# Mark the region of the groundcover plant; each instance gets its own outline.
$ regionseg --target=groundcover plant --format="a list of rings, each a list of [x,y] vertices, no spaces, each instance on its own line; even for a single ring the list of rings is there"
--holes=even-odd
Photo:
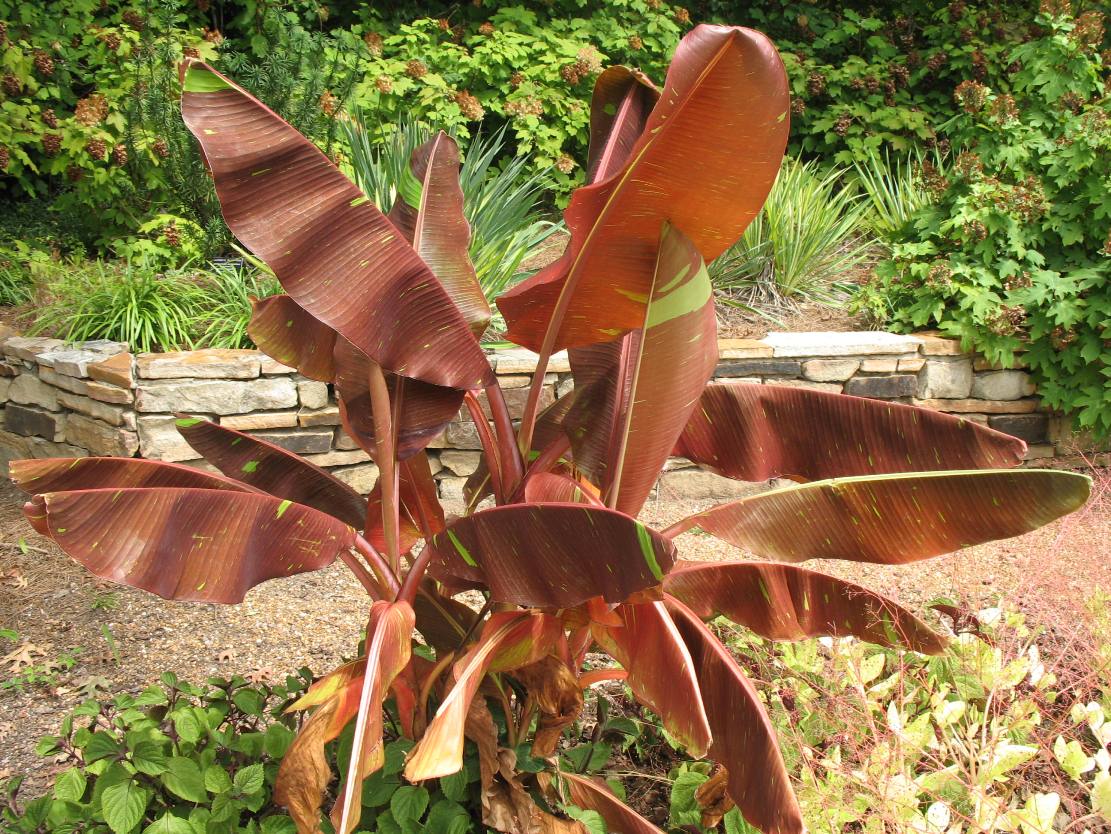
[[[411,185],[385,217],[316,147],[233,82],[197,60],[182,66],[182,115],[204,150],[230,229],[275,272],[287,294],[258,301],[249,332],[267,354],[337,388],[345,428],[377,462],[381,476],[369,499],[289,452],[205,420],[182,416],[181,434],[224,475],[139,459],[26,460],[12,465],[31,523],[96,575],[175,599],[236,604],[254,584],[343,561],[362,582],[371,600],[362,657],[321,678],[295,706],[310,712],[281,766],[276,794],[303,832],[319,831],[331,777],[324,746],[353,724],[352,753],[330,815],[335,830],[347,834],[359,825],[363,781],[383,764],[384,707],[402,734],[415,742],[403,774],[415,783],[460,770],[467,738],[478,747],[484,824],[501,832],[584,831],[582,824],[556,815],[562,803],[595,810],[614,832],[658,831],[596,780],[558,771],[559,735],[583,710],[583,689],[605,678],[621,679],[690,753],[721,763],[706,801],[723,813],[735,803],[749,823],[770,834],[801,832],[803,819],[757,691],[705,622],[721,615],[772,639],[838,634],[934,654],[944,640],[910,611],[865,589],[795,564],[816,557],[897,565],[1031,530],[1081,506],[1089,480],[1068,472],[1020,470],[1024,443],[976,424],[912,407],[773,385],[709,384],[717,357],[713,297],[705,265],[735,241],[759,210],[778,171],[788,132],[789,101],[783,64],[767,37],[740,27],[699,26],[680,42],[662,90],[636,71],[613,67],[597,81],[591,120],[590,183],[575,193],[565,214],[572,240],[562,258],[497,299],[513,340],[541,355],[520,423],[515,423],[478,339],[491,316],[467,256],[456,146],[442,133],[413,153]],[[738,480],[789,478],[797,484],[718,506],[660,531],[636,520],[667,458],[674,452]],[[448,519],[437,499],[425,448],[465,405],[484,448],[484,464],[468,485],[466,514]],[[695,526],[768,560],[698,563],[681,560],[674,539]],[[545,409],[538,408],[549,357],[568,347],[575,389]],[[518,773],[514,751],[522,739],[551,766],[540,773]],[[486,601],[477,611],[452,597],[474,590]],[[587,652],[602,652],[615,662],[586,667]]]

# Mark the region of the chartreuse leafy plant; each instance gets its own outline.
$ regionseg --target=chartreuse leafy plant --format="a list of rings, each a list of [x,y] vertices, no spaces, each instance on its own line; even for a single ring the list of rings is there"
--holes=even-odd
[[[591,120],[590,184],[574,193],[565,215],[572,239],[564,257],[497,299],[512,339],[541,353],[521,425],[516,427],[476,337],[491,315],[469,262],[455,143],[441,134],[413,159],[421,199],[396,203],[387,218],[311,144],[238,86],[199,61],[184,67],[183,116],[203,147],[231,231],[274,271],[287,293],[258,302],[250,334],[267,352],[311,377],[335,382],[346,428],[375,459],[382,475],[368,499],[285,450],[204,420],[182,417],[178,429],[223,475],[141,459],[40,460],[14,463],[14,481],[34,496],[25,509],[32,524],[96,574],[174,599],[234,603],[258,582],[345,562],[371,596],[363,656],[319,680],[292,708],[311,712],[282,762],[274,793],[304,834],[320,830],[327,794],[334,830],[346,834],[359,827],[365,785],[384,764],[383,703],[390,700],[400,733],[412,743],[402,773],[414,785],[460,772],[468,739],[478,751],[484,825],[502,832],[585,831],[583,822],[559,816],[565,806],[592,810],[613,832],[657,832],[599,782],[561,771],[555,753],[562,731],[581,713],[584,688],[606,677],[620,678],[691,754],[721,763],[723,795],[751,825],[771,834],[800,833],[803,820],[770,722],[756,688],[703,620],[721,614],[769,638],[851,634],[884,645],[937,653],[945,642],[913,613],[860,587],[794,564],[818,556],[898,565],[1032,529],[1079,507],[1088,496],[1088,479],[1066,472],[1007,469],[1021,460],[1022,442],[968,422],[905,406],[775,386],[707,385],[717,357],[713,295],[705,264],[734,242],[761,207],[779,169],[789,126],[784,67],[768,38],[747,28],[699,26],[679,44],[662,91],[641,74],[617,67],[598,78]],[[659,532],[636,519],[666,459],[676,451],[734,478],[792,477],[801,485],[717,507]],[[464,404],[485,447],[485,463],[469,485],[470,508],[462,518],[445,519],[423,449]],[[694,525],[774,560],[700,564],[681,560],[676,537]],[[576,388],[540,414],[537,404],[549,357],[569,347]],[[351,726],[350,764],[334,790],[323,749]],[[477,612],[452,598],[468,588],[486,599]],[[520,743],[548,766],[516,768]],[[615,664],[586,670],[583,660],[593,649]]]

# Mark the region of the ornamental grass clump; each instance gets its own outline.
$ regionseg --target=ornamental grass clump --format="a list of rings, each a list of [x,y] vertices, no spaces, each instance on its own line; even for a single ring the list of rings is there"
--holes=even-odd
[[[584,689],[607,678],[623,680],[689,754],[719,762],[717,801],[768,834],[801,833],[803,818],[758,690],[705,622],[720,614],[766,638],[851,634],[877,644],[936,654],[946,641],[912,612],[862,587],[797,565],[814,557],[898,565],[1033,529],[1081,506],[1089,480],[1065,471],[1018,470],[1023,442],[973,423],[907,406],[773,385],[709,384],[717,358],[713,291],[705,265],[735,241],[760,210],[781,165],[790,105],[783,63],[765,35],[740,27],[698,26],[679,44],[662,91],[641,74],[616,66],[599,76],[593,99],[588,185],[576,191],[564,215],[572,239],[563,257],[496,299],[512,340],[539,353],[538,367],[518,426],[477,338],[492,316],[469,259],[456,144],[443,133],[425,143],[411,161],[420,199],[397,201],[386,216],[313,145],[241,88],[199,60],[183,66],[182,116],[204,149],[230,230],[276,274],[286,292],[256,302],[250,336],[268,355],[338,389],[343,426],[379,465],[380,479],[368,498],[288,451],[203,419],[181,416],[180,433],[223,475],[139,458],[17,461],[13,478],[28,493],[27,518],[94,574],[175,599],[236,604],[259,582],[345,562],[371,598],[362,656],[323,677],[292,707],[307,715],[282,762],[274,793],[304,834],[320,830],[331,779],[324,748],[350,726],[350,759],[329,814],[339,834],[359,827],[364,782],[384,766],[383,708],[412,745],[402,773],[412,784],[457,773],[471,742],[479,760],[482,823],[500,832],[586,832],[560,810],[570,805],[595,811],[613,832],[658,832],[599,781],[559,770],[560,734],[582,713]],[[797,485],[717,506],[659,531],[636,520],[667,458],[675,452],[739,480],[791,477]],[[469,409],[485,459],[470,481],[466,514],[448,518],[440,505],[425,449],[462,407]],[[682,560],[676,538],[695,527],[767,559],[703,564]],[[554,351],[569,349],[575,389],[540,411],[546,369]],[[521,743],[547,766],[516,769]],[[477,611],[453,598],[466,589],[485,599]],[[585,667],[587,652],[600,652],[613,662]]]

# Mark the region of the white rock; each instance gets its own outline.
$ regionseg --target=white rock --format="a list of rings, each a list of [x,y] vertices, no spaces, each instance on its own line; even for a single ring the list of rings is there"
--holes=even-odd
[[[917,351],[922,340],[913,336],[876,331],[854,332],[815,332],[794,333],[772,332],[763,341],[772,347],[774,357],[822,357],[908,353]]]
[[[917,396],[924,399],[962,399],[968,397],[972,386],[972,360],[967,358],[931,356],[919,373]]]
[[[992,400],[1013,400],[1032,395],[1035,389],[1028,374],[1022,371],[1014,370],[1003,370],[976,374],[972,381],[971,394],[973,398]]]
[[[246,413],[261,410],[275,410],[291,408],[297,406],[297,390],[292,380],[286,377],[271,377],[243,381],[190,379],[178,381],[153,381],[140,384],[136,393],[136,409],[141,412],[201,412],[221,415]]]

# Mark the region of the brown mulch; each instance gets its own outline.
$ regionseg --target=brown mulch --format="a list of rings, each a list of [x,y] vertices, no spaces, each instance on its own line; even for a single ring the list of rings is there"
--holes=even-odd
[[[281,680],[286,673],[304,665],[319,673],[331,668],[353,652],[367,613],[366,598],[342,565],[259,586],[238,606],[167,602],[149,594],[97,581],[27,525],[18,510],[24,498],[6,483],[0,487],[0,628],[19,633],[17,641],[0,641],[0,657],[26,642],[44,652],[39,663],[78,648],[77,666],[60,675],[56,688],[0,691],[0,776],[26,773],[25,798],[45,790],[51,777],[51,763],[34,756],[36,739],[55,730],[62,716],[83,699],[82,689],[100,685],[107,691],[138,691],[170,669],[186,680],[199,681],[212,674],[240,674]],[[930,562],[895,569],[846,563],[814,565],[894,596],[917,610],[937,595],[953,596],[973,608],[993,603],[1001,596],[1023,607],[1037,623],[1075,623],[1084,602],[1096,588],[1111,589],[1111,476],[1102,472],[1098,497],[1080,512],[1025,536],[976,547]],[[709,506],[709,501],[656,500],[645,509],[646,522],[661,526]],[[685,534],[678,541],[685,558],[720,560],[742,555],[708,536]],[[0,681],[12,677],[11,661],[0,666]]]

